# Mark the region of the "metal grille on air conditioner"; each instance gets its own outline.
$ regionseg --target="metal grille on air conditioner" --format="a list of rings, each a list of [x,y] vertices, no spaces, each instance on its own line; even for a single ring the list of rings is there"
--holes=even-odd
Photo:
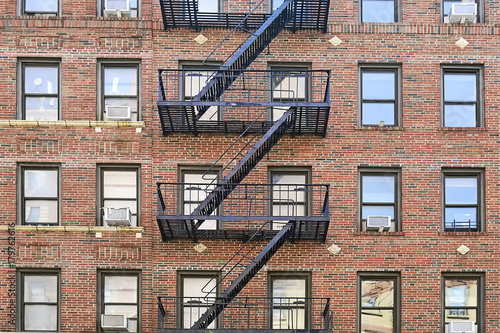
[[[106,119],[109,120],[131,120],[131,113],[130,106],[108,106],[108,104],[105,108],[106,114]]]
[[[102,314],[101,317],[101,327],[103,330],[110,331],[129,331],[128,328],[128,320],[126,316],[124,315],[120,315]]]
[[[367,219],[367,230],[379,230],[380,228],[385,229],[390,229],[391,225],[391,217],[389,216],[368,216]]]
[[[448,333],[474,333],[476,332],[475,327],[475,322],[471,321],[450,321],[449,326]]]
[[[114,208],[104,207],[104,222],[109,226],[131,226],[131,213],[129,208]]]

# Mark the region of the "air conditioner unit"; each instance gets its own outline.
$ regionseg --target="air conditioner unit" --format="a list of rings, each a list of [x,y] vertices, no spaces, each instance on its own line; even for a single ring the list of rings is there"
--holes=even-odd
[[[448,16],[450,23],[472,23],[475,21],[477,14],[477,3],[472,3],[465,2],[461,3],[453,3]]]
[[[101,328],[106,331],[129,331],[128,326],[128,318],[124,315],[120,315],[102,314],[101,317]]]
[[[131,213],[129,208],[114,208],[104,207],[104,222],[109,226],[131,226]]]
[[[476,332],[475,323],[474,321],[450,321],[448,329],[448,333],[474,333]]]
[[[366,224],[367,230],[381,230],[390,229],[391,225],[391,217],[389,216],[369,216],[368,215]]]
[[[129,0],[105,0],[104,6],[104,10],[105,16],[111,17],[115,17],[130,16],[130,11]]]
[[[106,113],[106,119],[109,120],[131,120],[131,113],[130,106],[112,106],[106,105],[105,109]]]

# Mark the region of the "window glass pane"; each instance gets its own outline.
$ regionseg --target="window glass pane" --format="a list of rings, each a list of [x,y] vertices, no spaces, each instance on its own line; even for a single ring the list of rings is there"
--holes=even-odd
[[[457,3],[462,3],[462,1],[460,0],[444,0],[443,3],[443,13],[444,15],[448,15],[451,9],[452,5],[452,4]]]
[[[273,89],[273,101],[281,101],[285,102],[291,100],[305,100],[306,96],[306,77],[303,75],[296,72],[290,71],[285,71],[281,72],[274,72],[272,77]]]
[[[44,200],[25,200],[25,215],[26,223],[58,223],[58,204],[57,200],[50,200],[52,201]]]
[[[444,76],[444,85],[445,89],[444,94],[445,101],[475,102],[477,97],[476,96],[476,74],[456,73],[446,73]]]
[[[470,221],[475,223],[471,223],[470,227],[475,228],[477,227],[477,208],[473,207],[466,207],[462,208],[454,207],[447,207],[445,210],[445,227],[452,227],[454,221],[457,222],[463,222],[461,223],[455,223],[455,227],[468,228],[469,226],[468,222]],[[466,221],[468,223],[462,223]]]
[[[137,95],[137,68],[133,67],[127,68],[120,68],[108,67],[104,69],[105,95]]]
[[[138,280],[137,276],[105,276],[104,287],[104,303],[137,303],[137,291]]]
[[[362,220],[366,220],[368,216],[390,216],[392,221],[393,219],[394,221],[394,206],[374,206],[364,205],[362,208]]]
[[[25,93],[46,94],[58,94],[58,66],[36,66],[26,65],[25,68],[25,76],[24,81],[25,89]]]
[[[274,200],[273,207],[273,216],[281,216],[285,217],[290,216],[305,216],[305,207],[303,204],[299,204],[292,202],[286,202],[282,199],[278,204]],[[286,224],[286,222],[282,223]],[[278,222],[280,221],[275,221]]]
[[[395,20],[395,15],[394,8],[395,10],[394,0],[363,0],[362,5],[362,21],[365,22],[383,22],[381,23],[394,22]]]
[[[57,305],[25,305],[24,310],[24,330],[38,330],[44,330],[57,331]]]
[[[476,279],[446,279],[445,283],[446,287],[446,293],[445,306],[478,306],[477,300],[478,294],[477,295],[478,288],[477,284],[478,280]]]
[[[391,126],[395,125],[395,103],[363,103],[362,125],[379,125],[380,121],[384,121],[384,125],[387,125]]]
[[[203,12],[219,12],[218,5],[219,0],[203,0],[198,2],[198,11]]]
[[[129,208],[131,212],[131,214],[137,214],[137,201],[135,200],[104,200],[104,207],[115,208]]]
[[[203,71],[199,70],[199,71],[194,70],[192,71],[188,71],[184,72],[185,77],[184,78],[184,94],[186,101],[194,97],[206,86],[209,79],[213,74],[215,72],[209,71]]]
[[[49,276],[37,275],[24,275],[24,302],[58,302],[58,279],[56,275]]]
[[[301,306],[294,304],[285,303],[278,307],[273,309],[273,329],[284,329],[288,330],[293,329],[305,329],[305,309]]]
[[[306,298],[306,279],[273,279],[273,298],[285,297],[302,298]],[[275,305],[277,301],[279,305],[279,299],[278,301],[274,300],[273,302]]]
[[[25,120],[58,120],[58,98],[40,97],[25,97]]]
[[[201,303],[193,301],[192,303],[186,304],[183,309],[183,328],[191,328],[198,319],[205,313],[208,308],[205,304],[207,303],[203,301]],[[210,329],[215,329],[215,320],[207,327]]]
[[[129,318],[137,318],[137,306],[135,305],[106,305],[105,308],[105,314],[107,314],[126,315],[128,319]]]
[[[58,0],[25,0],[25,11],[32,12],[56,12],[58,9]]]
[[[477,177],[446,177],[445,180],[445,198],[446,204],[478,204],[478,197],[477,184],[478,180]]]
[[[390,307],[394,306],[394,280],[362,280],[362,307]]]
[[[363,99],[395,99],[395,88],[396,72],[363,72],[363,83]]]
[[[58,191],[58,170],[25,170],[24,173],[24,193],[25,197],[49,197],[53,198],[57,197]]]
[[[382,203],[394,203],[395,197],[395,176],[382,176],[363,175],[362,178],[363,202]]]
[[[287,174],[277,173],[273,173],[272,178],[273,184],[305,184],[306,182],[306,174],[291,174],[293,173]]]
[[[183,277],[183,296],[188,298],[192,298],[195,300],[200,300],[206,297],[212,298],[216,296],[216,289],[215,289],[217,281],[211,277]]]
[[[137,171],[105,171],[104,174],[103,186],[104,186],[103,194],[105,198],[131,198],[135,199],[137,196]]]
[[[284,0],[271,0],[272,2],[272,9],[273,11],[277,9],[283,4]]]
[[[393,333],[393,321],[394,323],[393,314],[393,310],[385,310],[367,309],[363,309],[361,313],[361,333],[371,333],[375,332],[379,333]]]
[[[445,105],[445,122],[444,127],[477,127],[476,114],[476,105]]]

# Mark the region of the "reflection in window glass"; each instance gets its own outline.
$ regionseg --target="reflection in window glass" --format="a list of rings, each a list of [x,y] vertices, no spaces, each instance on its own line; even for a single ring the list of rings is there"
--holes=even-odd
[[[395,0],[362,0],[361,5],[361,21],[366,22],[385,23],[396,22],[396,14],[395,7],[396,5]]]
[[[479,203],[479,193],[478,189],[479,183],[479,179],[478,175],[455,175],[447,174],[444,179],[445,221],[445,229],[466,229],[472,231],[479,229],[478,217]]]
[[[124,169],[124,170],[103,169],[102,174],[102,207],[115,208],[129,208],[131,213],[131,226],[137,226],[138,200],[138,184],[137,186],[138,173],[137,169],[131,170]],[[103,221],[103,225],[107,226],[106,221]]]
[[[59,298],[59,279],[57,273],[47,273],[43,274],[27,273],[22,273],[23,292],[22,296],[23,322],[23,330],[32,331],[30,330],[43,331],[56,331],[58,328],[58,316],[59,310],[58,306]]]
[[[392,126],[396,125],[397,107],[397,93],[396,89],[397,79],[397,73],[396,69],[385,70],[383,69],[378,70],[362,69],[361,80],[362,95],[361,116],[361,124],[366,126],[373,125],[378,126],[383,121],[385,126]]]
[[[201,12],[215,13],[219,12],[219,0],[203,0],[198,2],[198,11]]]
[[[453,4],[461,4],[467,1],[457,0],[443,0],[442,3],[442,19],[443,23],[449,23],[450,19],[449,14]],[[477,4],[479,4],[477,0],[475,1],[471,1]],[[477,16],[474,22],[474,23],[478,22]]]
[[[23,119],[28,120],[59,120],[59,64],[33,64],[23,63]]]
[[[382,278],[376,279],[366,278],[362,278],[361,283],[361,301],[361,333],[380,332],[393,332],[394,329],[396,304],[395,299],[395,278]]]
[[[478,286],[479,278],[455,277],[445,277],[444,306],[445,325],[452,321],[470,321],[474,322],[477,330],[477,326],[479,305],[479,301]]]
[[[114,13],[109,15],[104,11],[107,9],[123,9],[128,7],[129,11],[128,13],[121,10],[121,15],[124,17],[138,17],[138,0],[100,0],[102,4],[100,4],[102,9],[101,16],[117,16]],[[107,3],[108,8],[105,7]],[[206,0],[201,0],[204,1]]]
[[[59,0],[23,0],[24,4],[24,14],[29,15],[42,16],[57,16],[58,12]]]
[[[272,321],[273,329],[306,329],[306,307],[307,277],[279,277],[277,276],[272,278],[272,292],[273,302]]]
[[[396,174],[368,174],[364,173],[361,178],[362,182],[361,187],[362,185],[362,220],[365,221],[368,216],[390,216],[391,220],[395,220],[396,187]]]
[[[138,66],[136,65],[119,67],[104,64],[103,67],[103,91],[104,97],[103,116],[105,120],[120,120],[125,121],[127,120],[138,121]]]
[[[58,224],[59,182],[59,173],[57,168],[33,168],[25,167],[23,170],[23,189],[22,193],[23,213],[23,224]]]
[[[270,0],[272,4],[272,10],[273,12],[277,9],[283,4],[284,0]]]
[[[118,273],[101,273],[102,279],[101,295],[102,303],[102,314],[124,315],[128,318],[129,326],[129,332],[137,332],[138,318],[139,285],[139,275],[135,273],[134,274]]]
[[[444,80],[443,88],[444,108],[444,127],[475,127],[479,126],[478,111],[478,89],[477,85],[478,71],[469,72],[463,71],[453,71],[445,70],[443,78]]]

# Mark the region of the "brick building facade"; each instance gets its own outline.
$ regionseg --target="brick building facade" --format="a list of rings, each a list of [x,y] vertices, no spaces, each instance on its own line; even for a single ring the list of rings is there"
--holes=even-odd
[[[500,230],[500,157],[498,104],[500,100],[500,0],[476,0],[475,23],[447,23],[449,8],[460,1],[357,0],[353,1],[293,0],[307,9],[293,11],[285,26],[243,69],[211,75],[250,34],[240,28],[202,63],[249,10],[248,0],[214,0],[220,13],[190,18],[196,1],[167,1],[129,0],[128,12],[107,11],[105,0],[0,0],[0,148],[1,244],[0,267],[0,331],[104,332],[105,320],[124,318],[131,332],[173,332],[191,327],[241,272],[243,267],[224,266],[257,229],[263,227],[248,243],[256,248],[240,264],[251,267],[253,258],[282,231],[291,230],[275,255],[259,262],[256,274],[221,315],[199,330],[205,332],[230,329],[335,332],[452,332],[452,325],[471,325],[475,332],[500,332],[500,275],[498,258]],[[225,186],[233,193],[209,213],[219,216],[211,221],[185,218],[217,187],[209,183],[241,147],[244,155],[251,147],[244,144],[256,134],[256,141],[282,119],[287,131],[237,186]],[[256,18],[247,30],[254,31],[286,7],[264,0],[251,16]],[[215,99],[198,99],[206,83],[228,73],[236,76]],[[109,208],[130,208],[130,226],[109,226],[103,213]],[[367,216],[389,216],[387,227],[370,227]],[[227,155],[222,155],[259,114],[260,118]],[[200,10],[212,11],[210,0],[200,0]],[[199,290],[206,284],[215,290],[204,294]],[[185,4],[180,10],[169,9],[170,4]],[[215,162],[217,166],[203,178],[203,173]],[[204,111],[197,128],[192,121]],[[157,99],[165,115],[160,121]],[[185,183],[202,183],[206,188],[191,186]],[[175,214],[167,213],[167,207],[176,207]],[[304,27],[292,25],[304,18]],[[157,69],[180,70],[160,73]],[[168,230],[170,222],[178,232]]]

